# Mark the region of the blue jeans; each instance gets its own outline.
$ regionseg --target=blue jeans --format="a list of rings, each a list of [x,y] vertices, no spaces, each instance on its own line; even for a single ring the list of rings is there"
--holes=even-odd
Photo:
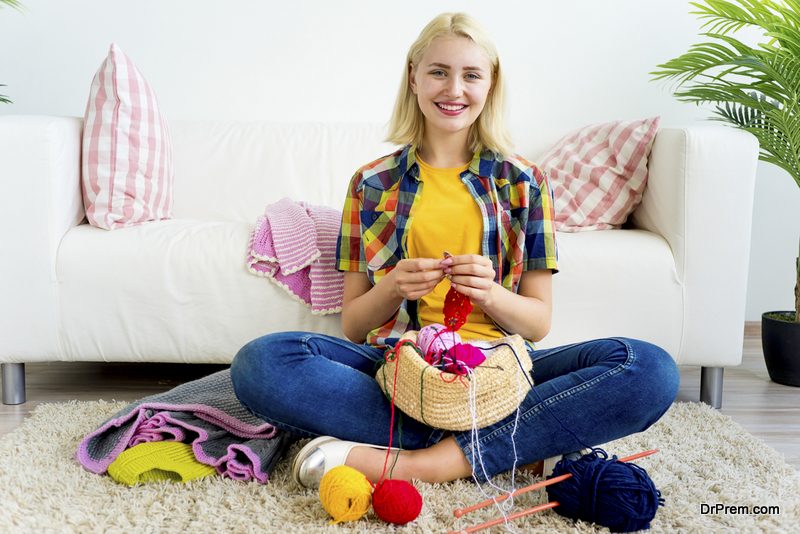
[[[519,411],[494,424],[479,430],[475,441],[469,432],[452,432],[480,482],[514,467],[515,447],[518,465],[600,444],[647,429],[664,414],[676,397],[680,377],[675,363],[665,351],[650,343],[624,338],[608,338],[529,352],[533,362],[532,373],[535,385],[521,404]],[[329,435],[345,440],[387,446],[391,405],[373,377],[383,358],[383,350],[326,335],[304,332],[286,332],[267,335],[250,342],[239,351],[231,365],[231,375],[236,396],[254,414],[278,427],[301,437]],[[393,446],[409,449],[426,448],[452,433],[430,427],[407,416],[398,417],[396,410]],[[483,462],[478,463],[473,450],[476,442]]]

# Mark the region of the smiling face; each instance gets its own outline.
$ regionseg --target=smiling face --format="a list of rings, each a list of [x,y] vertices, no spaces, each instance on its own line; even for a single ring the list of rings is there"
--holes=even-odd
[[[470,127],[477,119],[483,109],[492,85],[492,65],[486,53],[469,38],[458,36],[434,38],[417,65],[411,66],[410,79],[411,89],[416,96],[419,107],[425,118],[425,137],[460,135],[466,140]]]

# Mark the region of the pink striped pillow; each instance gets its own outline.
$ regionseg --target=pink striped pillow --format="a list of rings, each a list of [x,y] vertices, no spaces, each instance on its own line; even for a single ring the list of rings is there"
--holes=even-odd
[[[659,123],[659,117],[633,121],[618,121],[584,127],[564,137],[541,158],[540,167],[548,174],[554,196],[555,226],[558,231],[571,232],[619,228],[639,204],[645,187],[648,173],[647,164],[650,151]]]
[[[162,115],[153,90],[130,59],[117,45],[112,43],[108,55],[93,78],[85,114],[82,144],[82,187],[85,210],[89,223],[100,228],[113,229],[171,217],[173,176],[172,147],[166,122]]]

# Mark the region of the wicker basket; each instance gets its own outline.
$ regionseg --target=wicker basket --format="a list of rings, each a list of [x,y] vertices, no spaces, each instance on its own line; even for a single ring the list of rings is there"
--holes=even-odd
[[[471,429],[473,425],[473,415],[470,406],[471,389],[475,388],[476,428],[483,428],[499,421],[513,412],[531,389],[532,380],[530,374],[532,364],[522,337],[518,335],[490,341],[493,350],[485,351],[487,358],[482,364],[474,369],[471,376],[462,376],[442,371],[425,362],[416,348],[407,344],[400,347],[395,358],[381,366],[376,375],[376,379],[382,391],[391,399],[394,376],[397,367],[396,391],[394,395],[395,405],[407,415],[432,427],[448,430],[462,431]],[[400,338],[401,342],[407,339],[416,342],[418,331],[408,331]]]

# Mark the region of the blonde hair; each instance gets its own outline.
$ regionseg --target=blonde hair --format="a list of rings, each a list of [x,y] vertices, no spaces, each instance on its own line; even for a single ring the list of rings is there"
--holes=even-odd
[[[443,13],[433,19],[421,32],[417,39],[411,46],[408,52],[399,91],[389,124],[387,141],[401,145],[411,144],[418,145],[422,142],[424,131],[424,116],[409,83],[409,66],[417,67],[427,49],[434,40],[441,37],[455,36],[466,37],[479,46],[487,55],[492,66],[492,85],[482,112],[470,128],[468,139],[468,149],[473,152],[485,149],[507,156],[512,153],[512,143],[504,123],[505,100],[503,78],[498,55],[496,48],[486,33],[476,20],[464,13]]]

